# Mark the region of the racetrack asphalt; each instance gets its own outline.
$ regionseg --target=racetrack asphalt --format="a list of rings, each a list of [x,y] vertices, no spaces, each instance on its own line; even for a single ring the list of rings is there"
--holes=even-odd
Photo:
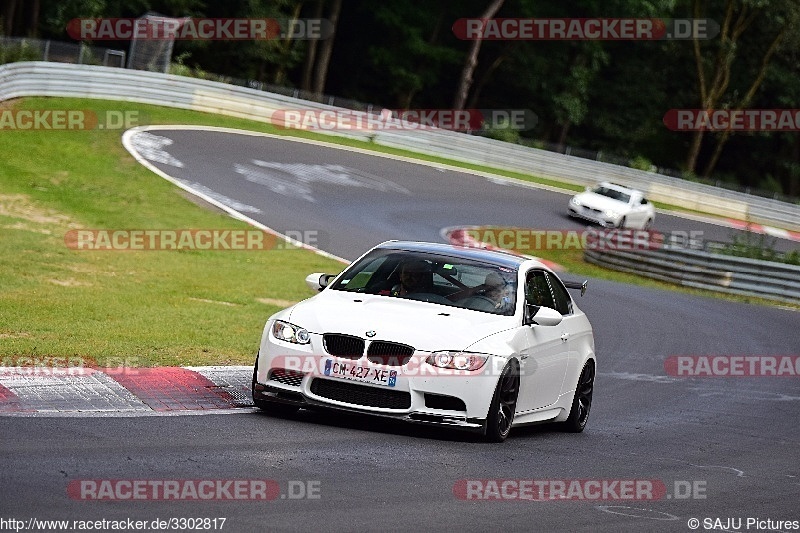
[[[599,371],[588,429],[580,435],[563,434],[548,427],[519,428],[503,445],[486,445],[467,435],[352,416],[303,411],[289,419],[269,417],[245,408],[230,415],[147,417],[111,416],[97,418],[29,416],[0,416],[0,445],[4,459],[0,518],[99,519],[193,517],[227,517],[226,530],[403,531],[420,528],[447,531],[690,531],[689,519],[730,519],[774,520],[800,520],[800,480],[799,377],[676,377],[667,372],[666,360],[675,355],[797,356],[798,312],[591,279],[587,296],[575,299],[593,322]],[[322,249],[350,260],[378,242],[393,238],[441,241],[442,227],[491,224],[546,229],[582,229],[586,226],[563,216],[568,195],[457,172],[343,150],[271,138],[196,131],[158,131],[147,142],[147,158],[154,166],[278,231],[316,231]],[[272,501],[187,500],[93,501],[77,497],[69,488],[83,480],[267,479],[279,488]],[[630,480],[661,482],[668,492],[657,500],[587,499],[568,501],[501,501],[496,498],[462,501],[459,490],[467,480]],[[703,231],[706,239],[727,240],[730,229],[660,214],[656,230]],[[292,498],[301,482],[319,488],[318,498]],[[792,529],[788,527],[760,528],[760,532]]]
[[[567,217],[567,203],[572,193],[557,192],[514,180],[483,176],[434,164],[420,164],[337,147],[303,143],[297,140],[209,131],[159,129],[137,134],[132,145],[150,164],[194,190],[207,194],[280,233],[312,232],[318,237],[317,247],[352,261],[370,247],[390,239],[442,241],[441,229],[454,226],[490,225],[518,227],[539,230],[586,230],[586,223]],[[689,235],[693,231],[704,240],[727,242],[742,231],[725,222],[709,223],[679,216],[658,213],[654,230],[669,234]],[[776,249],[797,248],[791,240],[776,239]]]

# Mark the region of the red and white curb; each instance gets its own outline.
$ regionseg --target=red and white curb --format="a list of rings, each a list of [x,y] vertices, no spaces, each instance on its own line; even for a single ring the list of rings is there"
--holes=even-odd
[[[253,406],[250,394],[252,371],[250,366],[207,367],[99,368],[75,367],[67,368],[21,367],[0,367],[0,416],[14,416],[59,415],[63,416],[126,415],[136,416],[164,414],[194,414],[219,412]]]
[[[749,223],[734,219],[726,219],[726,222],[732,227],[742,230],[748,230],[755,233],[768,235],[777,238],[791,240],[796,242],[800,242],[800,232],[793,231],[762,225]]]

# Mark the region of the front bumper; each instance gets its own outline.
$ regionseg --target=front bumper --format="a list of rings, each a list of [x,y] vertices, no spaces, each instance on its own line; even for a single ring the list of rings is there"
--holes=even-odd
[[[321,335],[311,333],[311,342],[307,345],[296,345],[269,337],[263,341],[256,366],[256,376],[253,386],[254,399],[311,408],[321,407],[384,417],[415,423],[443,426],[478,432],[484,432],[488,410],[499,377],[491,369],[504,366],[505,359],[498,357],[496,361],[488,360],[482,369],[473,373],[442,372],[425,362],[426,352],[416,352],[408,363],[401,366],[383,366],[361,359],[341,358],[324,353]],[[392,386],[368,383],[326,374],[326,363],[369,366],[380,371],[396,372]]]
[[[603,211],[585,206],[576,206],[570,202],[568,208],[570,216],[577,217],[597,224],[607,228],[613,228],[618,227],[622,216],[618,215],[614,217],[607,216]]]
[[[441,426],[478,433],[484,433],[486,425],[486,418],[470,418],[460,414],[441,412],[421,412],[399,413],[373,409],[365,410],[362,406],[324,401],[303,395],[301,391],[291,390],[286,386],[270,382],[266,384],[256,383],[253,390],[254,399],[274,402],[301,408],[324,409],[382,417],[412,423],[427,425]]]

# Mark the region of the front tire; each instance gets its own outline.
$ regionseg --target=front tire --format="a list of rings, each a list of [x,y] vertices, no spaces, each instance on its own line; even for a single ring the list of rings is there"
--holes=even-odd
[[[512,359],[504,368],[501,374],[490,405],[485,435],[485,439],[490,442],[503,442],[507,437],[513,423],[519,391],[520,380],[517,362]]]
[[[585,428],[587,423],[592,402],[594,380],[595,376],[595,367],[594,362],[590,360],[585,364],[578,381],[569,417],[561,426],[564,431],[575,433],[581,433]]]

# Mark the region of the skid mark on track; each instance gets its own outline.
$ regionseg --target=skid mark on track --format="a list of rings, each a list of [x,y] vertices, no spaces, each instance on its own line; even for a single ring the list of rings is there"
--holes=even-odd
[[[630,507],[628,506],[597,506],[596,509],[607,513],[631,517],[638,518],[642,518],[660,521],[670,521],[679,520],[678,516],[672,514],[650,509]]]

